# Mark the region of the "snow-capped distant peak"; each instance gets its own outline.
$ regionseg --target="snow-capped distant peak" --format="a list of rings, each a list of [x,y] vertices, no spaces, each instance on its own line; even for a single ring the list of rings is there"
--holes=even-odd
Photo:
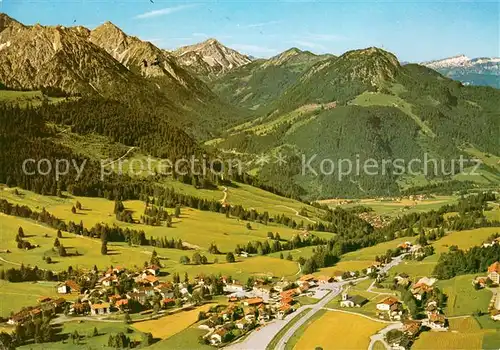
[[[467,56],[463,55],[458,55],[453,57],[427,62],[425,62],[422,64],[432,69],[449,67],[466,66],[469,65],[471,60]]]

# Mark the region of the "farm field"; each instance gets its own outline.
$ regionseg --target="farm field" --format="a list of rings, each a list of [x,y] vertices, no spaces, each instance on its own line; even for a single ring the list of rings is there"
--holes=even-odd
[[[57,283],[49,282],[43,282],[33,283],[29,282],[17,283],[12,283],[4,280],[0,280],[0,317],[8,317],[11,311],[18,311],[24,307],[36,305],[40,297],[59,297],[56,288]],[[68,300],[68,296],[63,296]]]
[[[421,277],[428,277],[432,276],[433,270],[437,263],[437,260],[434,255],[421,261],[411,260],[405,260],[400,264],[391,269],[390,274],[394,276],[401,273],[405,273],[409,275],[413,280],[417,280]]]
[[[206,311],[213,305],[207,304],[200,307],[187,311],[183,311],[164,317],[157,319],[139,322],[133,324],[134,328],[144,333],[148,333],[149,332],[153,334],[154,338],[166,339],[186,329],[198,321],[198,313],[201,311]]]
[[[26,350],[33,349],[59,349],[78,348],[95,349],[107,347],[109,335],[115,335],[120,332],[122,332],[133,341],[140,341],[144,338],[144,334],[135,330],[129,325],[119,322],[80,321],[82,322],[67,322],[62,325],[58,334],[61,340],[56,342],[35,344],[37,343],[25,345],[17,348]],[[72,345],[71,334],[76,330],[80,336],[79,344]],[[93,336],[93,332],[94,328],[97,328],[98,334],[97,336]]]
[[[15,103],[23,107],[30,105],[37,106],[41,105],[44,100],[48,101],[50,103],[54,103],[66,100],[63,98],[48,97],[43,95],[41,91],[20,91],[4,90],[0,90],[0,102]]]
[[[314,275],[323,275],[332,276],[334,272],[339,271],[345,272],[348,271],[360,271],[370,266],[374,263],[374,260],[358,260],[346,261],[341,260],[338,263],[331,267],[322,268],[317,272],[314,273]]]
[[[293,349],[313,349],[319,346],[325,349],[364,349],[368,347],[370,336],[374,334],[387,325],[355,315],[340,312],[328,311],[307,327]]]
[[[299,313],[282,328],[267,345],[266,350],[273,350],[276,348],[277,344],[281,339],[286,332],[296,323],[306,314],[311,310],[309,309],[304,309]]]
[[[471,282],[477,274],[473,275],[466,275],[458,276],[448,280],[437,281],[437,285],[448,297],[447,304],[444,311],[447,316],[453,316],[470,315],[479,310],[487,313],[489,303],[493,293],[487,289],[475,290]]]

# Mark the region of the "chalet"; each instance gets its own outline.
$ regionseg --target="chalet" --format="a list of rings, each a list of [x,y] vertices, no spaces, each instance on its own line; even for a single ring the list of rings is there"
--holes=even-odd
[[[407,241],[406,242],[399,244],[398,247],[399,248],[403,251],[406,252],[410,251],[412,247],[412,243]]]
[[[62,298],[57,298],[59,299],[52,300],[51,303],[54,308],[56,312],[61,312],[66,304],[66,299]]]
[[[360,307],[367,303],[368,301],[367,299],[361,296],[357,295],[352,296],[348,296],[346,292],[342,294],[342,299],[340,303],[341,308],[342,307]]]
[[[37,299],[38,303],[46,303],[51,301],[53,299],[50,297],[45,296],[41,297]]]
[[[162,307],[164,308],[175,305],[175,299],[171,298],[163,298],[161,301]]]
[[[291,298],[295,297],[298,293],[296,289],[289,289],[291,290],[284,291],[280,293],[280,298],[284,298],[288,297]]]
[[[392,306],[395,305],[401,304],[398,299],[397,299],[393,297],[388,297],[376,305],[377,310],[382,311],[390,311]]]
[[[245,311],[245,315],[244,318],[249,322],[253,322],[255,319],[255,309],[251,308],[249,308]]]
[[[258,297],[254,298],[252,298],[244,300],[244,305],[247,306],[257,306],[263,303],[264,302],[262,298]]]
[[[91,314],[94,315],[101,315],[110,313],[110,304],[108,303],[99,303],[95,304],[91,304]]]
[[[493,283],[498,284],[500,283],[500,262],[497,261],[488,267],[488,277]]]
[[[133,290],[134,292],[139,293],[145,293],[145,294],[147,297],[151,297],[155,295],[155,290],[153,287],[147,286],[145,287],[135,287]]]
[[[309,284],[303,284],[296,289],[297,293],[297,294],[301,294],[307,292],[310,288]]]
[[[149,285],[154,286],[159,284],[159,279],[156,277],[152,275],[148,275],[144,277],[141,282],[142,284],[146,284]]]
[[[105,276],[98,280],[98,284],[99,283],[104,286],[109,287],[118,283],[118,278],[114,275],[110,275],[112,276]]]
[[[476,277],[472,282],[472,284],[475,288],[477,285],[477,288],[481,289],[486,287],[487,283],[487,277]]]
[[[291,285],[291,283],[287,281],[280,281],[276,283],[273,288],[278,292],[281,292],[286,289]]]
[[[63,283],[59,284],[57,288],[57,292],[60,294],[79,293],[81,292],[81,288],[78,283],[77,283],[73,280],[68,280]]]
[[[411,292],[415,298],[416,299],[420,301],[426,293],[428,293],[432,291],[433,289],[433,287],[423,283],[421,284],[415,284],[415,285],[411,290]]]

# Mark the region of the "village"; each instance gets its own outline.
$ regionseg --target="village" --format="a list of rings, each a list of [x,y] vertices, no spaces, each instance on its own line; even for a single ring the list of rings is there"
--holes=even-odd
[[[389,258],[379,258],[369,267],[361,271],[333,272],[331,276],[302,275],[295,280],[287,280],[283,278],[250,278],[245,283],[233,279],[229,276],[197,276],[190,280],[186,273],[183,279],[174,272],[170,281],[163,280],[168,274],[157,264],[147,264],[141,269],[130,269],[120,266],[111,266],[103,271],[97,269],[72,271],[71,278],[57,284],[58,298],[40,297],[37,305],[25,308],[11,316],[5,323],[11,326],[19,326],[42,317],[50,317],[52,323],[67,322],[81,318],[93,318],[97,320],[120,319],[127,323],[132,323],[195,309],[202,305],[209,304],[210,308],[198,313],[199,328],[207,332],[198,339],[200,343],[217,347],[225,346],[274,320],[282,320],[306,303],[314,303],[328,296],[332,298],[340,294],[336,308],[366,314],[364,307],[370,300],[352,290],[362,281],[373,280],[368,290],[375,288],[388,280],[387,271],[397,259],[418,259],[425,255],[425,247],[407,241],[399,244]],[[423,277],[414,282],[406,273],[398,273],[392,277],[392,293],[376,303],[374,313],[368,313],[369,316],[392,324],[391,329],[383,334],[385,340],[393,349],[408,349],[422,331],[448,331],[448,321],[442,310],[447,297],[436,287],[437,278]],[[473,284],[477,289],[495,286],[500,282],[500,263],[496,262],[489,267],[487,276],[474,278]],[[492,320],[500,320],[500,300],[495,293],[490,306]]]

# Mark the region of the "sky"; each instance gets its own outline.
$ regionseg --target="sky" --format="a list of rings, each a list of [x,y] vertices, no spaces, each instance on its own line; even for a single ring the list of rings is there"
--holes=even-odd
[[[341,54],[348,50],[376,46],[395,53],[401,61],[420,62],[464,54],[470,57],[500,57],[499,1],[493,1],[369,1],[300,1],[256,0],[252,1],[226,0],[185,1],[181,2],[162,0],[121,0],[117,1],[95,0],[0,0],[0,10],[24,24],[61,25],[67,26],[78,25],[94,28],[107,21],[111,21],[127,33],[149,41],[164,49],[174,49],[181,46],[200,42],[212,37],[217,39],[225,45],[255,57],[270,57],[292,47],[319,53]]]

